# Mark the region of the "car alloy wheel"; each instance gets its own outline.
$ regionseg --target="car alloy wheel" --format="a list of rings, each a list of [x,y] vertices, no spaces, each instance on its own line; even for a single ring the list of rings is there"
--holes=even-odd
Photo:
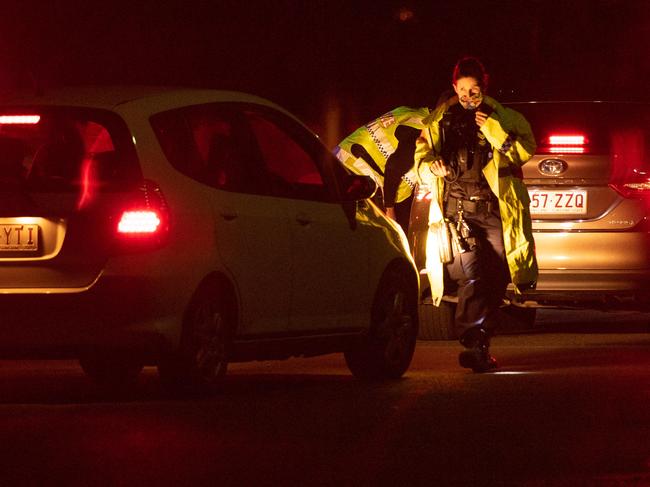
[[[346,363],[355,377],[366,380],[395,379],[402,376],[410,364],[414,351],[417,334],[417,286],[412,284],[406,271],[394,267],[383,276],[376,294],[371,314],[372,324],[369,332],[345,352]]]
[[[377,337],[380,341],[385,342],[385,357],[387,362],[398,367],[408,354],[411,340],[410,335],[413,325],[411,316],[407,312],[405,303],[406,297],[403,291],[397,290],[389,299],[386,303],[385,316],[384,320],[377,325]]]
[[[194,311],[193,323],[190,340],[195,372],[199,381],[209,383],[224,375],[227,368],[226,339],[226,326],[223,314],[213,302],[206,300],[199,304]]]
[[[204,286],[197,291],[190,304],[185,317],[180,347],[177,351],[168,355],[158,365],[159,374],[164,386],[174,392],[204,392],[217,384],[227,371],[230,337],[231,315],[222,293],[215,286]]]

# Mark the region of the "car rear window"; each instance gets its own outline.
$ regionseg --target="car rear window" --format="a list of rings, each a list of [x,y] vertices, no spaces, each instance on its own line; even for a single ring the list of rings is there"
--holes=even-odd
[[[507,104],[512,108],[522,113],[530,123],[538,145],[537,153],[543,154],[556,153],[605,154],[624,156],[626,160],[634,159],[636,163],[648,164],[648,152],[650,148],[650,104],[640,103],[608,102],[526,102]]]
[[[141,177],[128,131],[124,123],[117,115],[101,110],[27,107],[27,108],[0,109],[0,175],[5,189],[13,185],[34,192],[55,192],[78,191],[81,187],[86,190],[99,188],[118,189],[135,182]]]

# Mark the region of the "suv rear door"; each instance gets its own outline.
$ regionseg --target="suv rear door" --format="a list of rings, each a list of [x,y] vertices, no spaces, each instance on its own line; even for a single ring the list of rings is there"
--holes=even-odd
[[[114,210],[127,192],[135,190],[142,178],[127,126],[116,114],[101,110],[35,106],[0,108],[0,287],[6,292],[59,292],[87,288],[98,278],[111,249],[113,234]]]

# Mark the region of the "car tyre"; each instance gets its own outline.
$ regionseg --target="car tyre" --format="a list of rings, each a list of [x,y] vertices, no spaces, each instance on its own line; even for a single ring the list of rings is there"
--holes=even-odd
[[[431,303],[424,303],[419,305],[420,325],[418,338],[422,340],[453,340],[457,338],[455,327],[455,319],[456,303],[444,301],[442,301],[439,306],[435,306]]]
[[[136,382],[143,368],[143,364],[135,358],[127,356],[121,353],[98,352],[94,352],[85,354],[79,358],[79,363],[84,373],[100,386],[107,386],[112,388],[129,386]]]
[[[417,288],[412,285],[406,272],[395,269],[385,274],[381,281],[374,299],[371,315],[371,326],[368,334],[344,353],[346,362],[353,375],[359,379],[368,380],[396,379],[401,377],[409,367],[414,352],[418,327],[417,304]]]
[[[159,376],[164,387],[171,392],[190,393],[200,393],[207,392],[219,383],[227,371],[233,316],[223,294],[213,286],[206,286],[199,289],[192,299],[186,312],[179,350],[165,357],[158,365]]]

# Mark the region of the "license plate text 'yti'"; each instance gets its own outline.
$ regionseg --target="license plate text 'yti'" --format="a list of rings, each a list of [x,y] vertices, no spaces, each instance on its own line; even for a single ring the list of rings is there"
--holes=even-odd
[[[34,251],[38,250],[38,226],[31,224],[0,224],[0,251]]]

